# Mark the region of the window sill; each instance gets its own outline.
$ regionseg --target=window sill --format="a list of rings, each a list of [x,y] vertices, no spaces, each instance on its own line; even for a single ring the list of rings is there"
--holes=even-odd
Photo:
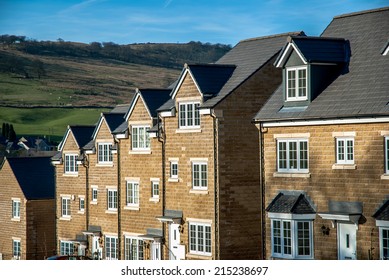
[[[210,194],[209,193],[208,190],[207,190],[192,189],[188,192],[191,194],[206,195]]]
[[[286,256],[276,256],[272,255],[271,258],[273,260],[311,260],[315,259],[311,256],[304,257],[300,257],[296,258],[298,257]]]
[[[151,150],[131,150],[130,149],[129,154],[152,154]]]
[[[60,217],[59,220],[66,221],[71,221],[71,217]]]
[[[169,177],[168,182],[179,182],[179,179],[177,178],[170,178]]]
[[[18,218],[11,218],[11,221],[20,222],[20,217]]]
[[[93,205],[97,205],[99,203],[96,201],[91,201],[90,204]]]
[[[275,172],[274,174],[273,172],[273,177],[277,177],[290,178],[310,178],[311,176],[311,174],[309,173],[293,173],[279,172]]]
[[[81,215],[85,214],[85,211],[79,211],[76,213],[81,214],[83,214]]]
[[[186,256],[186,258],[194,259],[203,260],[212,260],[212,255],[203,255],[192,253],[187,253]]]
[[[357,169],[357,168],[356,164],[333,164],[332,167],[333,170],[353,170]]]
[[[199,128],[178,128],[177,130],[176,128],[176,133],[200,133],[203,131]]]
[[[138,211],[140,210],[140,207],[138,206],[125,206],[124,208],[125,210]]]
[[[381,174],[381,179],[384,180],[389,180],[389,174],[383,174],[382,176]]]
[[[63,177],[78,177],[79,176],[78,173],[65,173],[64,172]]]
[[[105,213],[108,214],[117,214],[117,209],[109,209],[111,210],[106,210]]]
[[[148,200],[151,202],[159,203],[158,202],[160,201],[159,197],[152,197]]]
[[[113,167],[114,166],[113,163],[98,163],[97,162],[96,167]]]

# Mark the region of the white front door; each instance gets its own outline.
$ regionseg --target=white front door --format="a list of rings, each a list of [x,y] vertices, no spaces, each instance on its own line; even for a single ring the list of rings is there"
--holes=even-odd
[[[338,223],[338,259],[343,260],[355,260],[356,258],[356,238],[357,226],[354,224]]]
[[[157,242],[152,242],[151,245],[151,259],[154,260],[161,260],[161,244]]]
[[[95,259],[101,259],[102,255],[102,247],[101,249],[99,241],[100,237],[98,236],[93,236],[92,241],[92,258]]]
[[[169,226],[169,259],[172,260],[177,260],[179,259],[180,239],[180,237],[179,224],[170,223]]]

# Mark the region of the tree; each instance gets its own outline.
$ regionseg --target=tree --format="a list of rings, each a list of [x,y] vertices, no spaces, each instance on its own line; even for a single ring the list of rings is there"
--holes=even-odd
[[[5,137],[5,123],[2,123],[2,136]]]
[[[33,67],[38,77],[38,79],[42,78],[40,77],[46,74],[46,72],[44,68],[44,64],[41,60],[37,59],[33,61]]]
[[[12,142],[14,142],[16,139],[16,134],[12,124],[9,126],[9,133],[8,140]]]
[[[9,136],[9,130],[10,128],[8,123],[5,123],[5,124],[4,136],[7,140]]]

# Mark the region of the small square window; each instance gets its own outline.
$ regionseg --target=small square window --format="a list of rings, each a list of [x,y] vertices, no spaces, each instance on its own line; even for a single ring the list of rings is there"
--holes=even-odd
[[[107,209],[110,210],[117,210],[118,204],[117,190],[115,189],[108,189],[107,192]]]
[[[199,190],[207,189],[208,185],[208,181],[207,176],[208,178],[207,171],[207,163],[192,162],[192,183],[193,189],[201,189]]]
[[[82,197],[80,197],[79,200],[79,210],[80,212],[84,212],[85,210],[85,199]]]
[[[156,181],[152,181],[151,183],[152,197],[155,198],[159,198],[159,182]]]
[[[170,164],[170,178],[175,179],[179,178],[178,177],[178,162],[176,161],[172,161]]]
[[[113,161],[112,148],[112,144],[110,143],[99,143],[98,146],[98,162],[101,163],[112,163]]]
[[[354,138],[336,138],[336,160],[337,164],[354,164]]]

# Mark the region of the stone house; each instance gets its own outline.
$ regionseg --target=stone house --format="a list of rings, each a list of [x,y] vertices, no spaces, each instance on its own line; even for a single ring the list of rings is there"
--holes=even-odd
[[[55,218],[55,186],[54,169],[51,164],[51,157],[21,157],[17,158],[5,158],[0,168],[0,220],[2,224],[0,232],[0,258],[6,260],[14,259],[21,260],[42,260],[54,254],[56,245]]]
[[[389,255],[389,119],[389,60],[388,51],[389,7],[336,16],[319,37],[302,37],[290,36],[274,64],[283,74],[283,82],[254,118],[260,133],[261,190],[264,195],[264,207],[261,220],[265,237],[263,259],[388,259]]]

